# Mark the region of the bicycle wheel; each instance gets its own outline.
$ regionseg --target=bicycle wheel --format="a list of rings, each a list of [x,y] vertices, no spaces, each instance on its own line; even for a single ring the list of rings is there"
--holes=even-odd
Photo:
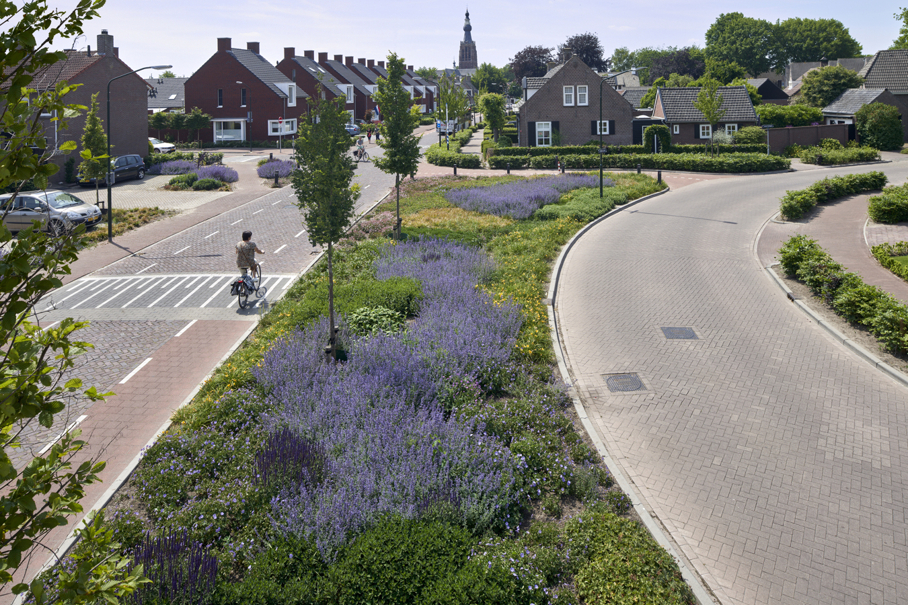
[[[249,292],[245,284],[242,284],[238,287],[237,296],[239,308],[243,309],[247,308]]]
[[[262,279],[262,273],[261,266],[259,265],[256,278],[254,281],[255,287],[255,292],[256,298],[261,298],[265,296],[267,292],[267,287],[261,287]]]
[[[366,162],[370,161],[370,157],[368,153],[366,152],[363,153],[363,158]]]

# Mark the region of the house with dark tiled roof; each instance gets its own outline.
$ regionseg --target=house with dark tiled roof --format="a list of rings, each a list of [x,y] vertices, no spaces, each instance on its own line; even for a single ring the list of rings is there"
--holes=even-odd
[[[828,106],[823,109],[824,123],[829,124],[855,124],[855,114],[865,105],[872,103],[881,103],[895,107],[899,110],[902,120],[903,130],[908,141],[908,112],[902,100],[894,95],[887,89],[873,88],[858,88],[846,90]]]
[[[755,78],[753,79],[748,79],[747,83],[755,87],[762,98],[763,103],[786,105],[789,103],[789,95],[772,80],[767,78]]]
[[[567,58],[564,63],[553,67],[541,78],[523,78],[523,98],[516,104],[518,115],[518,145],[523,146],[583,145],[592,139],[598,140],[601,132],[603,145],[623,145],[633,143],[632,124],[634,109],[606,80],[575,55]],[[600,115],[600,93],[602,97],[602,111]]]
[[[65,50],[63,60],[35,72],[29,87],[41,92],[54,88],[60,82],[82,85],[66,95],[64,102],[90,107],[92,93],[99,93],[100,115],[105,131],[109,131],[112,153],[116,155],[138,154],[144,157],[148,154],[148,136],[147,85],[140,75],[134,74],[116,80],[110,87],[110,124],[108,124],[105,108],[108,83],[114,78],[132,72],[133,68],[125,64],[118,56],[118,48],[114,46],[114,38],[105,28],[97,37],[97,47],[93,50],[90,45],[86,50]],[[50,178],[53,183],[61,183],[64,176],[63,163],[72,156],[79,162],[78,153],[64,154],[58,150],[65,142],[75,141],[79,147],[85,124],[85,114],[67,118],[68,128],[63,130],[53,114],[43,113],[39,117],[51,156],[49,161],[62,168]]]
[[[652,112],[652,107],[642,107],[641,102],[643,98],[649,90],[649,87],[628,87],[618,91],[625,100],[630,103],[634,110],[634,116],[651,116]]]
[[[311,99],[317,96],[330,100],[342,96],[346,99],[346,85],[338,80],[314,60],[314,51],[305,51],[303,56],[297,56],[294,47],[284,47],[284,59],[277,64],[277,69],[297,85],[298,89],[303,90]],[[353,104],[349,103],[349,110],[353,110]]]
[[[155,113],[163,111],[170,112],[176,111],[180,112],[184,111],[185,105],[185,83],[188,78],[168,78],[160,77],[158,78],[146,78],[145,80],[148,86],[148,113]]]
[[[653,118],[663,119],[671,130],[673,144],[701,144],[712,137],[713,129],[704,117],[701,111],[694,106],[701,88],[697,87],[669,88],[658,88],[653,111]],[[717,89],[723,100],[721,107],[726,112],[720,123],[716,125],[716,131],[722,131],[730,135],[744,127],[758,125],[759,121],[747,90],[745,86],[722,86]]]
[[[299,119],[308,112],[308,94],[260,54],[258,42],[249,42],[246,49],[232,48],[231,38],[217,38],[217,51],[184,83],[186,107],[199,107],[203,112],[212,116],[212,128],[200,131],[200,137],[216,142],[243,141],[273,141],[295,134]]]
[[[864,78],[864,88],[886,88],[897,97],[908,96],[908,50],[884,50],[878,52],[868,60],[858,75]]]
[[[353,70],[345,64],[343,55],[334,55],[334,60],[329,60],[327,53],[319,52],[318,57],[318,64],[325,69],[340,82],[345,86],[345,93],[347,97],[347,109],[351,116],[351,122],[355,119],[363,119],[367,109],[374,109],[375,103],[371,96],[373,91],[368,82],[364,80]],[[353,62],[353,57],[347,57],[351,66]]]

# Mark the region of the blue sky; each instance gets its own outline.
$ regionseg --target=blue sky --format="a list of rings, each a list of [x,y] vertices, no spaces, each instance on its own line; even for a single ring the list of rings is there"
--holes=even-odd
[[[282,59],[284,46],[294,46],[299,53],[310,50],[382,60],[392,50],[415,66],[449,67],[457,57],[466,7],[448,3],[390,0],[374,2],[291,0],[223,0],[219,2],[163,0],[142,3],[108,0],[99,19],[86,22],[85,37],[76,42],[76,48],[95,47],[97,33],[107,28],[120,50],[120,57],[133,68],[157,64],[172,64],[175,74],[189,76],[215,52],[217,37],[231,37],[235,47],[245,48],[247,41],[259,41],[262,55],[274,63]],[[516,52],[529,45],[556,46],[572,35],[589,31],[598,35],[608,56],[618,47],[703,45],[705,32],[721,13],[738,12],[776,22],[790,17],[839,19],[862,45],[865,55],[888,47],[898,35],[899,23],[893,19],[899,3],[874,0],[867,3],[848,1],[763,0],[756,2],[646,0],[608,4],[589,0],[538,0],[530,4],[509,0],[493,0],[469,6],[479,61],[503,66]]]

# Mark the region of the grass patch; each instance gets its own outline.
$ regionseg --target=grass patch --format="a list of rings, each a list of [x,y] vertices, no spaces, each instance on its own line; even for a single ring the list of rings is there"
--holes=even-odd
[[[908,269],[908,256],[901,256],[897,257],[893,257],[893,262],[897,263]]]
[[[114,236],[120,235],[150,223],[176,215],[177,211],[161,209],[157,207],[150,208],[113,209],[113,227],[112,231]],[[108,234],[106,223],[106,215],[104,215],[101,222],[96,225],[92,230],[85,233],[83,238],[91,245],[107,240]]]

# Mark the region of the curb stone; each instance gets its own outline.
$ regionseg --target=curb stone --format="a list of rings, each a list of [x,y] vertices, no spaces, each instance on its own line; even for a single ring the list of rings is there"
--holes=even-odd
[[[718,600],[713,591],[709,589],[670,537],[670,532],[664,527],[663,523],[650,512],[637,492],[632,481],[626,476],[619,465],[612,457],[607,447],[599,437],[596,430],[588,416],[578,391],[574,388],[560,336],[556,314],[557,307],[556,299],[561,270],[567,255],[575,243],[594,226],[617,213],[651,198],[670,192],[670,187],[660,191],[638,199],[618,207],[589,223],[576,233],[562,249],[553,269],[554,276],[550,283],[546,303],[549,324],[553,337],[553,342],[558,368],[563,381],[570,387],[571,398],[576,412],[602,459],[622,490],[630,499],[634,508],[646,528],[659,545],[665,549],[677,563],[683,578],[690,587],[700,605],[716,604]]]

